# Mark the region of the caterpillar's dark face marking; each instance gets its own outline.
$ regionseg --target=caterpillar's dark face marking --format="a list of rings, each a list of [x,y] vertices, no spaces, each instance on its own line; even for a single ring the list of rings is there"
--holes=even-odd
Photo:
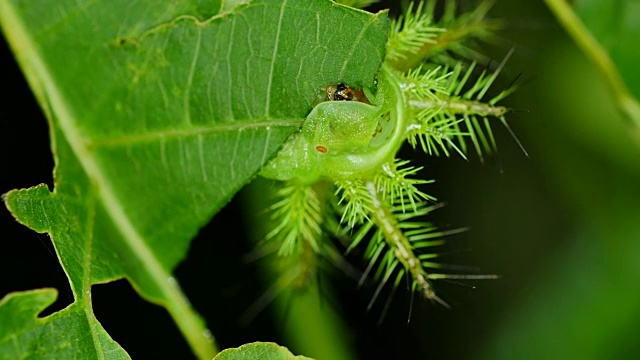
[[[370,104],[369,100],[367,98],[362,90],[358,90],[351,87],[342,83],[335,85],[330,85],[325,88],[327,100],[332,101],[355,101]]]

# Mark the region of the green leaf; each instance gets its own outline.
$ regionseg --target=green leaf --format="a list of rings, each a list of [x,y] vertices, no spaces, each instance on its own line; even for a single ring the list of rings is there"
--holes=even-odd
[[[75,358],[80,359],[105,358],[110,359],[128,359],[126,352],[112,340],[102,327],[98,325],[93,316],[88,316],[86,304],[78,302],[55,314],[43,319],[37,318],[37,314],[55,301],[58,292],[53,289],[41,289],[26,292],[14,293],[8,295],[0,301],[0,318],[2,322],[0,329],[0,359],[25,359],[30,358],[69,359]],[[95,346],[87,347],[81,347],[77,346],[79,342],[93,342]]]
[[[286,348],[273,343],[265,343],[257,342],[255,343],[247,344],[237,348],[224,350],[213,359],[216,360],[291,360],[295,359],[302,360],[311,360],[313,359],[302,356],[295,356]]]
[[[547,4],[581,49],[598,67],[608,81],[618,106],[634,126],[633,135],[640,143],[640,75],[637,70],[637,45],[640,41],[640,2],[636,0],[576,0],[572,9],[566,0],[546,0]]]
[[[170,273],[185,256],[191,238],[259,169],[302,122],[323,86],[343,82],[359,86],[372,86],[381,63],[389,25],[385,13],[373,15],[334,4],[327,0],[257,0],[232,6],[202,1],[177,1],[160,6],[151,1],[86,1],[4,0],[0,2],[0,24],[50,124],[53,151],[56,162],[54,192],[43,186],[9,192],[4,201],[17,220],[37,231],[49,233],[70,282],[75,301],[69,314],[54,314],[59,317],[82,312],[94,331],[106,335],[91,311],[90,286],[126,277],[143,298],[167,308],[196,354],[203,359],[212,357],[216,350],[211,337]],[[108,351],[101,342],[85,336],[74,345],[79,349],[95,348],[93,359]],[[55,340],[60,334],[48,331],[46,335]],[[15,298],[31,301],[31,296]]]

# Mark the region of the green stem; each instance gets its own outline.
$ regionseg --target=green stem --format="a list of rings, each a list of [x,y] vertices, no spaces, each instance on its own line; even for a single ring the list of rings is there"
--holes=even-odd
[[[604,75],[612,89],[616,100],[619,106],[627,117],[631,120],[637,131],[640,127],[640,105],[636,99],[631,95],[616,67],[609,55],[587,28],[565,0],[545,0],[545,1],[558,20],[565,28],[569,34],[581,49],[596,65]],[[638,137],[640,133],[635,132]]]

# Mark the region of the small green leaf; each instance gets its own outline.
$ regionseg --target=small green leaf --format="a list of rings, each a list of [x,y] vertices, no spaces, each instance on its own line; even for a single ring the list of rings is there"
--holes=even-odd
[[[5,296],[0,302],[0,318],[2,322],[0,329],[0,359],[29,359],[38,358],[61,359],[128,359],[129,357],[120,346],[111,339],[104,329],[87,310],[84,304],[78,302],[55,314],[46,318],[37,318],[37,314],[53,303],[57,296],[57,291],[53,289],[41,289],[26,292],[14,293]],[[78,345],[92,342],[94,346],[78,346]]]
[[[311,360],[313,359],[302,356],[295,356],[286,348],[273,343],[267,343],[257,342],[255,343],[247,344],[237,348],[224,350],[213,359],[216,360],[291,360],[295,359],[302,360]]]
[[[381,64],[389,25],[385,14],[374,15],[340,6],[328,0],[257,0],[222,6],[221,1],[183,0],[161,6],[151,1],[77,1],[0,1],[0,23],[37,98],[49,120],[56,167],[54,192],[43,185],[6,194],[5,203],[17,220],[39,232],[49,233],[72,287],[75,312],[55,314],[62,317],[81,311],[91,326],[100,327],[91,310],[90,286],[126,277],[143,298],[167,308],[196,354],[202,359],[210,359],[216,351],[211,337],[170,273],[185,256],[192,236],[255,174],[305,118],[323,85],[341,82],[371,87]],[[79,349],[99,347],[96,338],[87,338],[75,344]],[[44,334],[55,339],[68,330],[62,327]],[[98,352],[86,359],[103,357]]]

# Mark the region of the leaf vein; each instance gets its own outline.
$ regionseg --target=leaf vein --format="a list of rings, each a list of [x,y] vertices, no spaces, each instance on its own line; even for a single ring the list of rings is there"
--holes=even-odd
[[[207,183],[208,179],[206,168],[206,163],[204,159],[203,139],[202,134],[198,134],[198,148],[199,152],[200,168],[202,175],[203,181]]]
[[[231,54],[234,42],[233,41],[235,29],[235,22],[231,22],[231,29],[229,35],[228,45],[225,64],[227,69],[228,84],[233,84],[233,78],[231,66],[232,62]],[[231,117],[231,120],[235,120],[235,117],[233,109],[233,95],[232,91],[226,91],[228,97],[227,101],[227,105],[229,109],[229,113]]]
[[[302,124],[302,119],[284,119],[279,121],[270,121],[248,124],[244,123],[230,123],[226,125],[219,125],[214,127],[200,128],[193,128],[177,130],[166,130],[116,137],[100,139],[95,139],[89,142],[86,146],[90,149],[131,144],[142,142],[146,142],[163,141],[167,139],[191,137],[195,136],[237,131],[249,129],[264,128],[269,130],[273,127],[298,127]]]
[[[266,159],[268,151],[270,140],[271,132],[271,128],[269,127],[266,128],[267,134],[264,144],[263,152],[261,160],[261,164],[265,164]]]
[[[371,17],[365,24],[359,33],[352,45],[344,60],[342,67],[339,74],[340,79],[344,78],[347,68],[354,55],[356,49],[360,44],[366,33],[368,29],[375,20],[377,20],[377,17]]]
[[[266,97],[265,116],[269,117],[270,113],[270,104],[274,73],[275,71],[275,66],[280,40],[281,29],[283,21],[285,8],[287,4],[287,0],[284,0],[280,7],[280,11],[276,33],[275,42],[273,48],[273,50],[268,78]]]
[[[237,131],[235,141],[233,152],[230,163],[229,162],[231,181],[235,181],[236,176],[235,171],[235,163],[237,156],[238,145],[239,145],[241,139],[240,138],[241,131]]]
[[[193,78],[196,70],[196,66],[199,55],[201,45],[202,37],[202,31],[200,27],[198,27],[198,34],[194,52],[190,67],[190,69],[185,90],[184,99],[185,122],[190,125],[192,124],[191,115],[190,95],[193,84]]]

